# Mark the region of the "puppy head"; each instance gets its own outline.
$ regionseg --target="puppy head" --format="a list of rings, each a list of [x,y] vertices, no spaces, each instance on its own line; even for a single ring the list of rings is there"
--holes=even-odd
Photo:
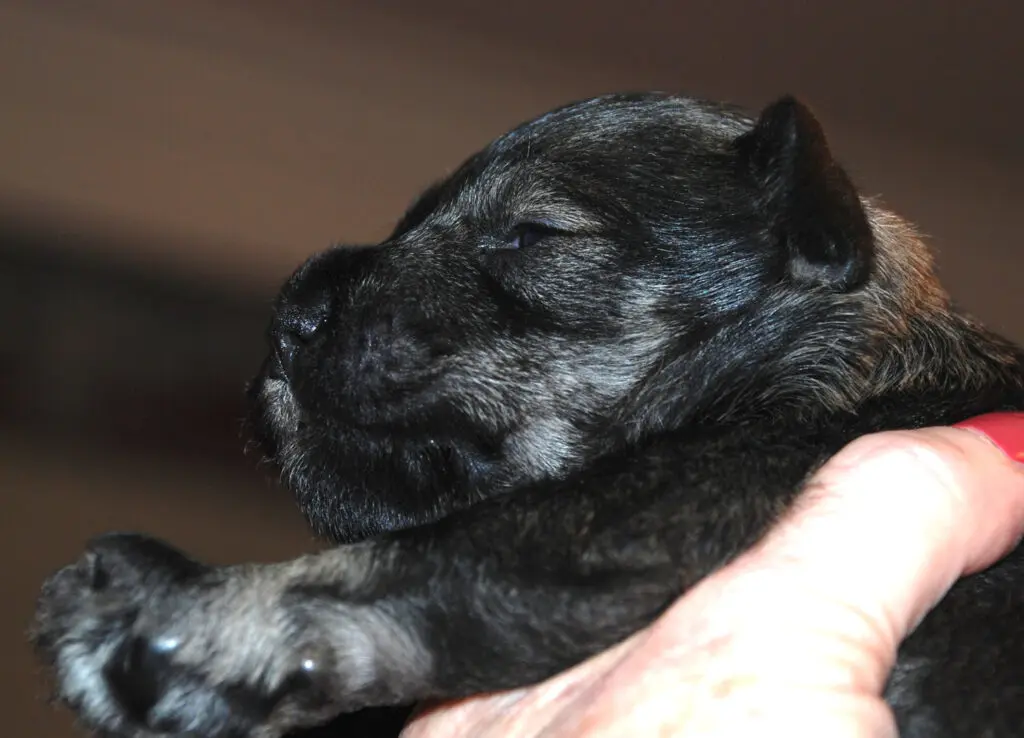
[[[269,335],[273,350],[252,390],[257,432],[317,529],[343,541],[429,520],[477,500],[543,478],[564,476],[628,437],[682,422],[726,388],[725,378],[776,351],[797,326],[763,331],[757,318],[779,294],[840,294],[859,289],[871,273],[874,243],[858,195],[830,155],[821,129],[807,108],[789,98],[772,105],[755,121],[726,106],[661,95],[617,95],[566,106],[518,127],[474,156],[416,201],[384,244],[335,248],[309,259],[281,290]]]

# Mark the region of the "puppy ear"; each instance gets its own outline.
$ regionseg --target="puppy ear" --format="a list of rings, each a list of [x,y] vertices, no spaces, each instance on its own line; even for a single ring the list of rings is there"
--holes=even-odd
[[[821,125],[807,107],[792,97],[785,97],[766,108],[752,130],[739,138],[737,142],[743,164],[755,179],[771,224],[773,238],[786,255],[788,275],[797,283],[822,286],[838,291],[848,291],[862,284],[870,272],[873,254],[873,236],[857,192],[847,175],[833,159]]]

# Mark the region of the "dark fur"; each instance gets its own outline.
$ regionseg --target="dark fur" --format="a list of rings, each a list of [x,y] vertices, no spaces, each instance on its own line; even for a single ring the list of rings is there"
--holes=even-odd
[[[1019,350],[951,310],[921,243],[904,223],[859,195],[831,156],[814,116],[793,99],[780,100],[755,120],[730,107],[663,95],[606,96],[556,110],[500,138],[423,196],[381,246],[330,249],[303,265],[282,290],[270,335],[275,350],[253,387],[255,426],[314,527],[344,545],[318,555],[269,566],[206,568],[145,537],[110,536],[93,541],[86,556],[48,581],[39,605],[36,642],[57,673],[61,695],[93,726],[133,737],[189,728],[203,736],[267,736],[371,705],[397,705],[531,684],[567,668],[645,626],[688,587],[757,540],[797,494],[810,472],[847,442],[871,431],[951,423],[986,411],[1024,407],[1024,368]],[[1024,719],[1024,589],[1019,549],[1000,564],[959,584],[904,646],[887,692],[905,736],[1019,737]]]

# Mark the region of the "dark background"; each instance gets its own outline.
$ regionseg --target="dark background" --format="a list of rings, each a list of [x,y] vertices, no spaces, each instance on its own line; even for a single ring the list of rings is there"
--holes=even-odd
[[[0,523],[2,583],[0,692],[8,736],[70,736],[68,715],[50,711],[23,635],[39,582],[50,570],[74,556],[88,535],[108,529],[145,529],[219,562],[292,556],[315,545],[288,498],[241,448],[242,390],[261,357],[263,329],[274,288],[306,255],[333,242],[378,240],[418,190],[496,134],[556,104],[602,92],[635,88],[683,91],[759,106],[785,91],[801,94],[816,108],[857,182],[921,226],[935,247],[946,283],[966,307],[1009,335],[1024,341],[1019,218],[1024,197],[1021,119],[1024,5],[1014,0],[965,3],[958,0],[871,0],[857,3],[736,0],[593,2],[311,2],[307,0],[0,0]]]

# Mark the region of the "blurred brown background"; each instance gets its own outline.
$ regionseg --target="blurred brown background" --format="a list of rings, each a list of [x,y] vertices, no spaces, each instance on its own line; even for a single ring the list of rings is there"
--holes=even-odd
[[[263,327],[274,288],[305,255],[332,242],[380,238],[417,191],[503,129],[557,104],[604,91],[667,88],[759,106],[780,93],[796,92],[812,102],[832,132],[834,145],[859,182],[931,235],[947,284],[968,308],[1019,341],[1024,339],[1019,219],[1024,196],[1024,137],[1020,135],[1023,5],[1015,1],[867,0],[858,3],[736,0],[594,2],[547,0],[344,3],[303,0],[0,0],[0,463],[2,588],[0,694],[6,736],[70,736],[68,715],[47,710],[23,634],[43,575],[75,555],[86,537],[104,529],[138,529],[161,535],[215,561],[291,556],[314,545],[289,500],[240,449],[241,390],[261,357]]]

